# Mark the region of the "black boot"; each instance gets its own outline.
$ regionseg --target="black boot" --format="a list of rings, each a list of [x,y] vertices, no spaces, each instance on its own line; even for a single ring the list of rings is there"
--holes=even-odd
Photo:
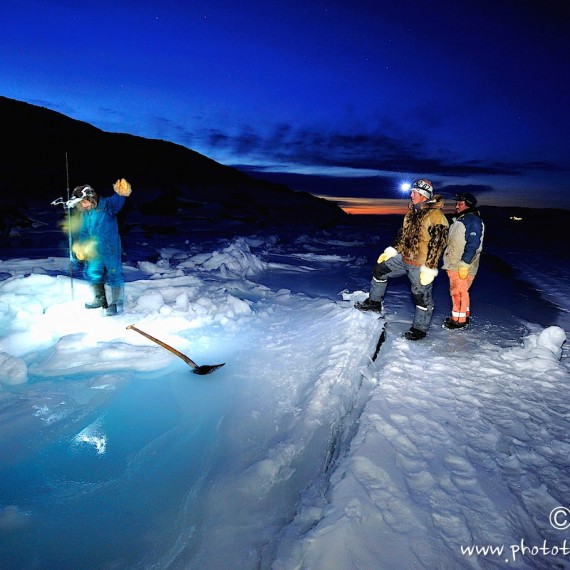
[[[119,305],[122,304],[122,295],[123,287],[111,287],[111,302],[108,307],[106,311],[106,316],[114,316],[118,314],[119,309]]]
[[[450,317],[447,317],[442,326],[450,330],[454,330],[464,328],[468,325],[468,321],[461,323],[459,322]]]
[[[406,331],[403,336],[407,339],[410,340],[415,341],[424,339],[426,336],[426,332],[420,330],[413,327],[409,329],[411,330]]]
[[[85,303],[85,308],[88,309],[104,308],[107,309],[108,305],[105,293],[105,288],[104,284],[93,284],[92,287],[94,294],[94,300],[90,303]]]
[[[381,313],[383,312],[383,305],[381,301],[376,301],[368,298],[362,302],[357,302],[354,306],[358,309],[362,311],[369,311]]]

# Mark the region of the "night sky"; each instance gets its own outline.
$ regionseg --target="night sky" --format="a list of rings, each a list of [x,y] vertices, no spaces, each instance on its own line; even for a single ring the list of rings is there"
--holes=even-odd
[[[0,95],[46,107],[112,132],[121,132],[177,142],[227,165],[316,194],[347,199],[340,202],[352,212],[357,203],[375,207],[401,203],[400,183],[421,176],[432,179],[437,191],[448,197],[460,189],[474,192],[481,204],[570,208],[570,86],[570,3],[565,0],[379,0],[369,1],[217,0],[37,1],[3,0],[0,9]]]

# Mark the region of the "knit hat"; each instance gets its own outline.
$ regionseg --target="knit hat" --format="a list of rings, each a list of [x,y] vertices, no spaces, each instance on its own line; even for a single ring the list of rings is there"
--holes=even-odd
[[[433,197],[433,185],[430,180],[424,179],[418,179],[414,181],[412,187],[412,191],[415,191],[419,193],[429,200]]]
[[[81,201],[85,199],[91,201],[93,208],[97,207],[98,200],[98,196],[95,190],[89,185],[80,185],[75,188],[72,193],[72,199],[73,205],[76,205],[78,210],[83,211],[83,209],[81,205]]]
[[[463,201],[467,204],[466,205],[472,208],[476,206],[477,202],[477,200],[473,194],[467,192],[465,193],[461,193],[456,195],[455,198],[456,201]]]
[[[82,198],[97,197],[97,195],[93,188],[89,185],[80,185],[75,188],[72,193],[72,198]]]

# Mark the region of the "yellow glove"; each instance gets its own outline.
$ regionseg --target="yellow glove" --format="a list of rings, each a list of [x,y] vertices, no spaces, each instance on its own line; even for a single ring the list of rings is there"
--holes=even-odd
[[[396,249],[390,246],[384,250],[384,252],[377,258],[377,263],[382,263],[396,256],[398,253]]]
[[[73,244],[72,249],[73,253],[74,253],[78,260],[83,261],[84,259],[83,249],[81,245],[77,242]]]
[[[123,178],[116,181],[113,185],[114,191],[118,194],[127,197],[131,195],[132,189],[130,184]]]
[[[458,272],[460,279],[465,279],[468,277],[469,273],[469,269],[470,265],[463,262],[460,262],[458,268]]]
[[[78,260],[83,261],[87,261],[93,259],[97,256],[97,244],[95,239],[90,239],[83,242],[75,242],[72,247],[72,251],[76,256]]]
[[[432,269],[424,265],[422,265],[420,269],[420,283],[424,286],[428,285],[433,282],[434,279],[438,272],[438,269]]]

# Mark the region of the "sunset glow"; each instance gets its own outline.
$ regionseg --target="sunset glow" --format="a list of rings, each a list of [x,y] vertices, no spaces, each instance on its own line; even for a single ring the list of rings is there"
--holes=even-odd
[[[333,201],[338,204],[341,209],[350,214],[357,215],[378,215],[405,214],[408,210],[408,205],[409,201],[406,199],[386,199],[343,197],[333,197],[321,195],[319,197]]]

